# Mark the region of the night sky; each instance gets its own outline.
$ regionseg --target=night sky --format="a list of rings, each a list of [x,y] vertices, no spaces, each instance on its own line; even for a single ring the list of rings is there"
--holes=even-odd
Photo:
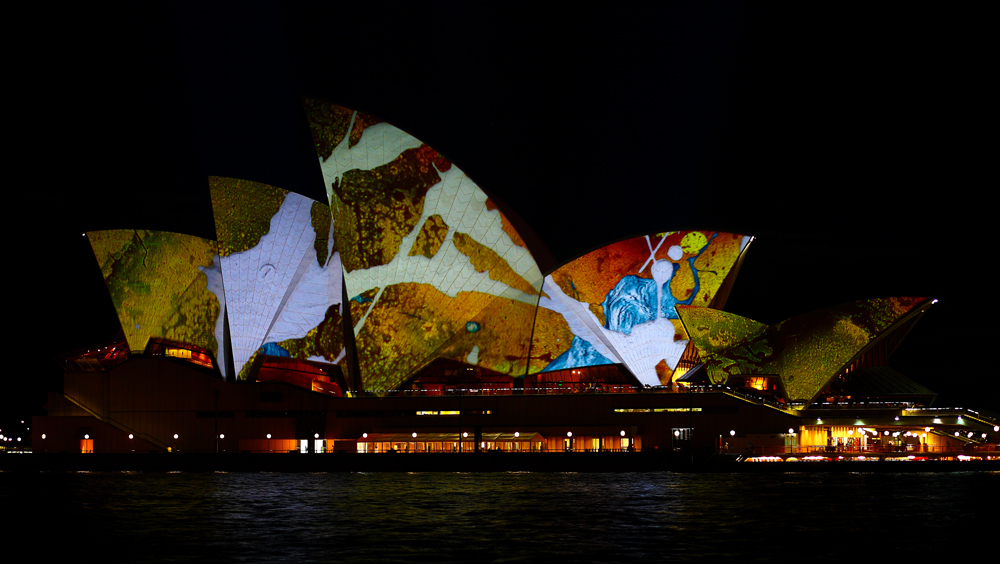
[[[617,239],[658,231],[686,229],[720,230],[756,235],[726,310],[768,323],[847,301],[901,295],[940,298],[892,357],[889,365],[940,393],[936,404],[1000,410],[1000,395],[993,366],[994,330],[992,200],[982,131],[992,131],[986,34],[974,28],[985,16],[944,7],[859,9],[841,6],[764,6],[721,3],[604,9],[409,3],[344,7],[343,3],[279,5],[251,2],[208,7],[174,3],[107,8],[88,6],[20,18],[37,43],[11,55],[16,97],[8,108],[20,143],[7,166],[28,172],[8,180],[9,239],[17,250],[8,276],[23,293],[7,297],[15,314],[7,324],[8,346],[18,347],[3,383],[3,418],[40,412],[46,389],[59,390],[61,372],[51,359],[58,354],[113,339],[118,321],[83,231],[114,228],[164,229],[215,238],[206,176],[229,176],[263,182],[325,201],[323,182],[299,98],[317,97],[381,117],[431,145],[521,216],[561,263]]]

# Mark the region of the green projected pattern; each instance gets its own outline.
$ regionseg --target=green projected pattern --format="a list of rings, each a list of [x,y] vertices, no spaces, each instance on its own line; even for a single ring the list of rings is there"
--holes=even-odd
[[[215,333],[219,327],[220,301],[210,287],[210,277],[219,270],[212,264],[217,249],[214,241],[176,233],[138,230],[111,230],[86,233],[97,259],[130,348],[134,351],[143,351],[149,338],[153,337],[188,343],[210,350],[218,357],[221,332]],[[216,284],[220,293],[222,284]]]
[[[707,308],[678,306],[678,314],[708,371],[712,383],[725,384],[732,374],[778,374],[790,401],[808,401],[814,398],[830,381],[865,349],[904,316],[927,304],[929,298],[897,297],[854,302],[809,313],[769,326],[732,314]]]

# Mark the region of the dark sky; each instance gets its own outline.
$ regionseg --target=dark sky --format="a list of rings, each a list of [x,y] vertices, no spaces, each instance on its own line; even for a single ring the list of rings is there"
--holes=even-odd
[[[945,7],[756,6],[749,3],[699,3],[636,8],[483,7],[475,3],[314,4],[249,2],[229,5],[169,3],[109,8],[84,6],[21,18],[37,43],[12,57],[17,96],[11,111],[21,143],[9,167],[30,171],[8,189],[32,230],[7,230],[16,247],[17,273],[29,271],[26,293],[11,300],[28,346],[4,395],[7,413],[38,410],[46,387],[56,390],[60,373],[50,359],[58,353],[110,340],[118,322],[82,230],[132,227],[178,231],[214,238],[206,177],[213,174],[261,181],[323,200],[322,179],[299,98],[311,95],[379,116],[433,146],[521,216],[561,262],[617,239],[655,231],[697,228],[756,234],[726,310],[769,323],[845,301],[899,295],[939,297],[889,364],[941,394],[938,404],[1000,409],[997,379],[987,362],[997,337],[992,320],[992,202],[982,131],[994,131],[986,34],[975,28],[986,16]]]

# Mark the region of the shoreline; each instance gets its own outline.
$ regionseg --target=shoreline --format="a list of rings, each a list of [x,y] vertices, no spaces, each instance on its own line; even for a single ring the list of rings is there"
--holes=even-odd
[[[397,453],[375,454],[329,453],[324,455],[283,453],[40,453],[7,453],[0,456],[0,472],[333,472],[654,472],[663,471],[697,473],[870,472],[941,472],[1000,471],[1000,460],[976,461],[949,461],[943,460],[909,461],[872,460],[863,461],[736,462],[734,457],[714,457],[692,461],[685,455],[650,453],[530,453],[486,452],[482,453]]]

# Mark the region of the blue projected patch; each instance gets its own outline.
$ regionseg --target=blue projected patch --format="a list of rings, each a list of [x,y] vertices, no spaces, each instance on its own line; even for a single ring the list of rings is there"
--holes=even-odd
[[[276,343],[270,342],[265,344],[260,348],[261,353],[268,356],[285,357],[291,357],[290,353],[285,349]]]
[[[571,347],[546,366],[542,372],[586,366],[608,365],[614,363],[601,354],[587,341],[574,336]]]
[[[634,326],[655,320],[656,316],[656,283],[653,279],[641,278],[633,275],[629,275],[622,278],[618,283],[607,295],[602,305],[606,316],[605,327],[610,330],[630,335]]]

